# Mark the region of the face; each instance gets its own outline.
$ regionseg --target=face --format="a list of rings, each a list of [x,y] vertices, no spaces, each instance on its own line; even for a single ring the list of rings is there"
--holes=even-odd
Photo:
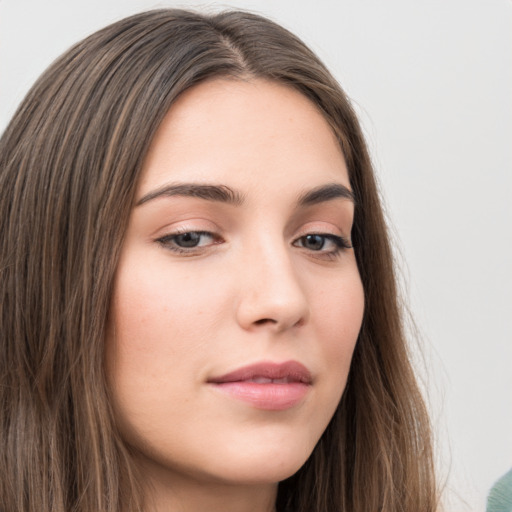
[[[218,80],[201,84],[184,93],[167,114],[153,142],[146,161],[117,271],[107,337],[107,366],[119,428],[146,467],[146,475],[159,472],[178,479],[241,484],[274,483],[290,476],[306,461],[334,413],[344,389],[363,314],[363,291],[350,239],[354,210],[346,164],[338,143],[327,122],[308,99],[284,85],[258,80]]]

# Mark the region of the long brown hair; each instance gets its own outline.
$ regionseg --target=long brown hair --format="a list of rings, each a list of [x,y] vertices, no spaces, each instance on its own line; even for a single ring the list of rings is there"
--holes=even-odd
[[[63,55],[42,76],[28,94],[0,140],[0,298],[1,310],[0,323],[0,511],[5,512],[127,512],[141,509],[143,501],[135,482],[130,454],[116,432],[104,371],[104,331],[116,265],[142,165],[155,130],[180,93],[202,81],[221,76],[268,79],[287,84],[307,96],[322,112],[337,135],[345,156],[356,201],[353,241],[365,293],[365,314],[345,392],[334,417],[304,467],[278,487],[278,511],[309,512],[433,512],[437,506],[428,417],[410,365],[398,302],[391,251],[369,156],[356,116],[346,96],[318,58],[297,37],[265,18],[235,11],[208,15],[179,10],[157,10],[126,18],[90,36]]]

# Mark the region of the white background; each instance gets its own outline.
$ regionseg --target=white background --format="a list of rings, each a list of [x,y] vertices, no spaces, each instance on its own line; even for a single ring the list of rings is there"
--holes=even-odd
[[[91,32],[126,15],[145,9],[167,6],[214,8],[236,6],[266,14],[301,36],[329,66],[356,105],[367,134],[395,238],[406,285],[406,295],[419,328],[427,370],[425,377],[436,433],[441,477],[446,478],[445,504],[448,511],[483,511],[486,495],[493,482],[512,466],[512,155],[512,2],[508,0],[266,0],[215,2],[159,2],[147,0],[0,0],[0,131],[34,80],[57,55]]]

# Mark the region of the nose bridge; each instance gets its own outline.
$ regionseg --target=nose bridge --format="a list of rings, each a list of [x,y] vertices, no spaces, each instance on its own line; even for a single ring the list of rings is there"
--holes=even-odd
[[[244,277],[239,284],[238,321],[245,328],[266,325],[274,330],[279,331],[304,323],[308,316],[308,305],[307,296],[301,284],[300,277],[294,265],[291,250],[282,237],[267,231],[261,236],[253,239],[250,247],[246,249],[244,258],[245,266]]]

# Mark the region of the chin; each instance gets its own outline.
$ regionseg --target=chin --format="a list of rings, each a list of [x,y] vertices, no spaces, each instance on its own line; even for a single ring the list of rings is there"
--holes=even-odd
[[[143,462],[144,472],[148,476],[157,466],[159,474],[165,478],[173,478],[190,480],[205,485],[210,484],[252,486],[276,484],[294,475],[304,464],[311,454],[316,443],[301,436],[289,435],[287,439],[267,435],[265,439],[254,439],[258,436],[248,437],[242,442],[234,436],[233,442],[207,446],[202,443],[193,450],[183,453],[177,459],[174,452],[165,454],[160,451],[147,451],[143,453],[137,449],[139,462]]]
[[[273,446],[253,444],[249,450],[236,452],[235,446],[227,453],[223,461],[214,469],[218,474],[223,475],[227,481],[250,484],[260,484],[277,483],[294,475],[305,463],[314,449],[314,445],[305,441],[301,443],[277,443]]]

